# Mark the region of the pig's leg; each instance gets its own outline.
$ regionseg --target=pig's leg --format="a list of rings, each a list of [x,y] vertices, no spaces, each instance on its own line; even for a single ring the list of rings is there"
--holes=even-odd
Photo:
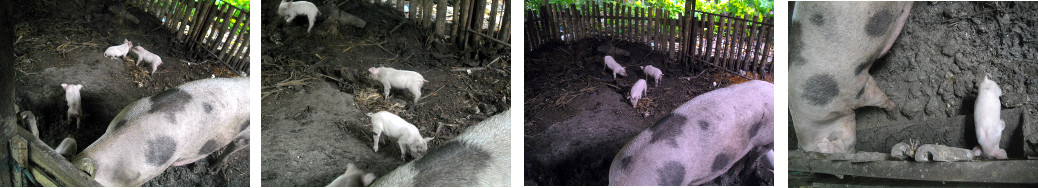
[[[401,155],[401,159],[405,161],[406,161],[406,156],[408,152],[406,145],[404,141],[404,139],[398,139],[397,142],[400,149]]]
[[[379,144],[377,143],[379,143],[379,139],[381,134],[381,132],[375,132],[374,139],[374,144],[373,148],[375,152],[377,152]]]
[[[287,23],[291,23],[293,19],[294,19],[296,15],[292,14],[288,14],[290,15],[286,16],[286,21]]]
[[[226,162],[230,157],[233,154],[240,150],[245,148],[249,146],[249,142],[248,129],[239,134],[237,138],[228,145],[224,147],[217,158],[217,162],[216,164],[218,168],[222,168],[226,166]],[[241,134],[245,134],[244,136]]]
[[[416,106],[421,95],[420,86],[421,85],[416,85],[416,86],[410,88],[410,92],[414,95],[414,103]]]
[[[384,95],[386,100],[388,100],[390,96],[389,97],[389,93],[391,89],[391,87],[392,87],[388,81],[383,81],[382,83],[384,87]]]
[[[868,78],[862,89],[862,94],[859,99],[861,104],[853,108],[868,106],[876,106],[882,108],[887,111],[888,114],[897,111],[896,107],[889,99],[887,95],[880,90],[872,76],[868,76]]]
[[[306,15],[308,16],[309,26],[307,32],[309,33],[313,26],[315,21],[315,16],[317,15],[312,14],[308,14],[310,15]]]

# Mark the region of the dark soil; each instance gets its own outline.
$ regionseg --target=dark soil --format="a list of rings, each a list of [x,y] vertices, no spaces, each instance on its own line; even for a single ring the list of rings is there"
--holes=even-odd
[[[138,25],[128,21],[119,23],[104,7],[120,4],[97,1],[73,2],[58,4],[48,1],[24,1],[16,5],[17,12],[13,19],[21,20],[15,27],[17,41],[14,46],[17,58],[16,67],[18,71],[18,103],[22,110],[32,111],[37,117],[41,140],[54,147],[68,135],[72,135],[76,140],[81,151],[102,135],[110,122],[125,106],[137,99],[155,94],[189,81],[207,78],[213,75],[226,77],[232,74],[220,65],[200,62],[217,62],[215,58],[187,53],[187,49],[170,44],[172,34],[162,28],[157,18],[136,8],[127,9],[141,21]],[[169,168],[161,175],[148,182],[143,186],[249,186],[249,176],[248,149],[243,149],[228,160],[229,167],[222,169],[210,168],[216,160],[212,157],[189,165]],[[110,59],[102,55],[108,47],[122,44],[124,38],[162,57],[164,62],[154,75],[148,75],[151,67],[146,65],[135,66],[136,55],[123,59]],[[65,122],[67,107],[61,83],[82,84],[82,108],[84,115],[81,126],[77,131],[74,122]]]
[[[467,127],[509,108],[510,102],[510,66],[507,48],[483,48],[462,52],[455,45],[440,43],[438,39],[430,38],[429,30],[418,27],[411,21],[402,22],[402,13],[392,9],[359,1],[335,2],[342,10],[368,21],[365,28],[334,24],[318,20],[310,34],[306,33],[305,17],[289,24],[275,14],[278,1],[265,1],[263,5],[263,44],[262,67],[263,71],[262,186],[324,186],[343,173],[348,163],[355,163],[361,169],[382,176],[407,161],[400,160],[400,152],[395,142],[383,136],[379,152],[374,152],[372,148],[373,139],[369,119],[365,114],[386,110],[395,113],[416,126],[424,137],[436,137],[428,145],[433,148],[454,137]],[[382,66],[419,72],[427,81],[422,90],[422,98],[416,106],[412,101],[413,96],[404,90],[394,89],[388,101],[382,95],[382,85],[371,78],[367,68]],[[457,68],[476,68],[470,74]],[[327,2],[313,1],[319,7]]]
[[[602,63],[603,54],[594,50],[610,41],[587,39],[569,44],[547,44],[525,55],[525,117],[524,148],[525,186],[590,185],[608,185],[608,171],[615,154],[632,138],[685,102],[700,94],[746,80],[721,70],[704,67],[681,65],[643,44],[617,42],[616,46],[630,52],[631,56],[614,56],[619,63],[625,66],[628,76],[613,80],[611,72]],[[630,93],[629,88],[638,80],[647,77],[637,66],[652,64],[662,70],[664,75],[658,87],[650,80],[647,95],[642,97],[636,109],[625,97]],[[770,171],[762,177],[741,178],[731,175],[739,170],[733,170],[727,175],[715,180],[715,184],[723,185],[742,184],[772,184]]]
[[[887,55],[876,62],[870,72],[880,87],[900,109],[892,119],[880,108],[868,107],[856,110],[857,140],[856,147],[858,151],[880,152],[887,153],[895,143],[914,139],[926,144],[934,143],[969,149],[977,145],[972,119],[978,85],[987,73],[1002,89],[1002,111],[1021,109],[1030,122],[1035,122],[1038,93],[1038,57],[1038,15],[1038,3],[1032,2],[916,2],[901,33]],[[949,137],[942,132],[928,131],[912,131],[888,135],[870,135],[877,140],[863,140],[861,135],[873,134],[877,127],[900,124],[904,121],[938,121],[955,116],[966,116],[967,121],[946,126],[962,126],[965,134],[952,134],[967,136]],[[1005,147],[1011,159],[1024,157],[1020,147]],[[789,149],[797,148],[791,121]],[[1015,135],[1023,134],[1020,128],[1009,133]],[[1007,124],[1012,121],[1004,119]]]

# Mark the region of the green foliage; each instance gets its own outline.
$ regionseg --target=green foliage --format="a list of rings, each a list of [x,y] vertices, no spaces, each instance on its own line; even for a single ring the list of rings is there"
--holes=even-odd
[[[744,16],[749,17],[757,15],[756,21],[766,17],[773,17],[774,4],[773,0],[727,0],[711,1],[697,0],[695,9],[704,12],[720,14],[725,14],[740,17]]]
[[[236,7],[246,12],[250,12],[250,0],[217,0],[215,5],[222,5],[225,3],[231,4],[231,5]]]

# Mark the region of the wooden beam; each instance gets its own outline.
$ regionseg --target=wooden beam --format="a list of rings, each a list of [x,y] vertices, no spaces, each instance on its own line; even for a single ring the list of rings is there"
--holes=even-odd
[[[839,175],[844,175],[896,179],[935,181],[962,182],[1003,183],[1014,183],[1033,184],[1038,183],[1038,165],[1038,160],[1002,160],[959,162],[925,162],[903,161],[881,161],[858,163],[854,163],[847,161],[834,161],[824,159],[823,154],[805,152],[794,150],[789,150],[789,171],[809,172]]]

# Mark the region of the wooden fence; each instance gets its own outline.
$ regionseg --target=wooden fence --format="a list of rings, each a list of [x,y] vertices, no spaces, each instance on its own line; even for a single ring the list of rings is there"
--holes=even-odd
[[[240,74],[249,72],[249,32],[249,13],[227,3],[216,5],[217,0],[130,0],[131,3],[149,13],[154,15],[162,21],[162,25],[175,34],[175,42],[186,43],[192,52],[207,54],[217,58],[232,70]]]
[[[453,5],[449,5],[447,0],[412,0],[408,1],[398,0],[373,0],[373,2],[391,7],[405,13],[406,17],[415,21],[420,27],[432,29],[437,35],[446,37],[464,50],[476,47],[499,46],[509,46],[510,36],[510,2],[503,0],[456,0]]]
[[[733,72],[740,70],[758,73],[773,72],[773,49],[774,33],[773,18],[767,18],[761,21],[696,11],[687,11],[695,14],[677,15],[678,19],[672,18],[669,12],[663,9],[624,6],[620,4],[591,2],[590,1],[580,4],[554,4],[542,5],[539,11],[526,10],[525,15],[525,36],[526,50],[531,51],[545,44],[556,42],[568,43],[587,38],[612,39],[647,44],[654,50],[660,51],[681,63],[704,63],[721,67]],[[686,11],[692,6],[686,4]]]

